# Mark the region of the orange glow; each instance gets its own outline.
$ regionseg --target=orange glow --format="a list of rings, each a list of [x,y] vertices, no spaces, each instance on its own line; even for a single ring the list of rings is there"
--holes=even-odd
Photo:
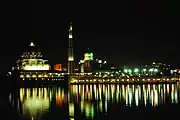
[[[54,65],[53,69],[58,71],[62,71],[62,64],[58,64]]]
[[[67,103],[67,95],[65,93],[64,97],[63,101],[65,102],[63,103]]]
[[[65,93],[63,98],[62,99],[62,95],[60,95],[56,96],[56,103],[60,108],[62,105],[62,103],[67,103],[67,95]]]
[[[62,97],[59,97],[59,95],[56,99],[56,104],[61,107],[62,105]]]

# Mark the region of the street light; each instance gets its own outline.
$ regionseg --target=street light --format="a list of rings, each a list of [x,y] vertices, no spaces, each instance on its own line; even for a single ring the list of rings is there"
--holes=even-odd
[[[158,69],[154,69],[154,72],[158,72]]]
[[[134,70],[135,74],[136,73],[140,70],[136,68]]]
[[[129,71],[126,69],[123,71],[126,73]]]
[[[153,68],[149,69],[149,71],[152,76],[153,72]]]
[[[142,73],[145,74],[147,70],[145,69],[144,68]]]
[[[130,69],[127,71],[130,73],[132,73],[132,70]]]

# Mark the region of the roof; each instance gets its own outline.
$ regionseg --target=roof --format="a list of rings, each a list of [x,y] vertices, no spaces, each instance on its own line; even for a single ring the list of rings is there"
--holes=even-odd
[[[32,41],[29,46],[34,47],[35,45]]]

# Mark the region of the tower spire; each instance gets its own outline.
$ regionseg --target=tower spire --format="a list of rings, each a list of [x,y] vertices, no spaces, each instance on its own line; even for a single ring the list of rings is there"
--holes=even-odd
[[[68,51],[68,73],[71,74],[73,73],[73,64],[74,60],[73,47],[73,41],[72,28],[72,23],[70,20],[69,27],[69,38]]]

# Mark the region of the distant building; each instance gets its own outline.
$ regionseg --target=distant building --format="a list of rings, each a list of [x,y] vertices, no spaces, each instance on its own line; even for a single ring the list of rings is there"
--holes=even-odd
[[[80,60],[79,65],[80,63],[80,69],[81,73],[88,73],[103,72],[101,73],[105,72],[109,72],[114,69],[115,69],[115,67],[111,65],[106,61],[98,59],[94,59],[93,53],[88,49],[88,50],[84,55],[84,60]]]
[[[68,64],[62,64],[62,72],[68,72]]]
[[[67,71],[68,73],[68,67],[67,66],[69,65],[65,64],[56,64],[53,66],[53,70],[66,73]],[[80,70],[79,64],[77,64],[73,63],[73,72],[77,73],[81,71]]]
[[[107,72],[111,70],[111,66],[108,62],[107,64],[107,61],[104,61],[99,59],[95,59],[93,62],[93,71],[96,72]],[[113,67],[113,66],[112,65],[112,67]]]
[[[180,69],[173,69],[175,70],[171,70],[170,73],[176,75],[180,75]]]
[[[62,71],[62,64],[57,64],[53,66],[53,70],[60,71]]]
[[[153,69],[157,69],[159,74],[164,75],[170,75],[170,72],[172,68],[172,66],[164,63],[158,62],[154,62],[150,64],[146,64],[145,67],[146,68],[152,70]]]
[[[84,54],[84,58],[83,62],[84,70],[85,73],[92,73],[93,72],[92,69],[93,55],[93,54],[90,50],[89,48],[88,51]]]

